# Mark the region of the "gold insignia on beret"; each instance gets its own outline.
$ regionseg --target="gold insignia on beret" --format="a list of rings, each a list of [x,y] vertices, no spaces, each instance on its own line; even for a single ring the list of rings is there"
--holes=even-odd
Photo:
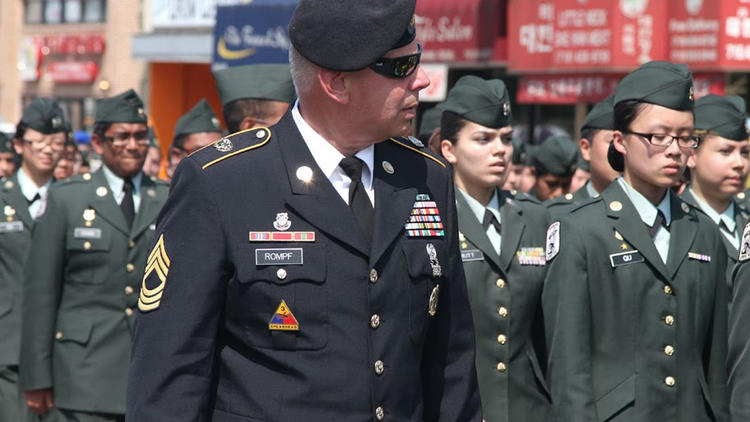
[[[688,97],[690,101],[694,101],[694,87],[691,85],[689,89],[689,92]]]
[[[395,170],[393,166],[390,162],[386,161],[382,161],[382,166],[385,172],[392,175],[393,173],[394,175]]]
[[[228,152],[232,150],[233,146],[232,142],[228,139],[224,138],[222,138],[214,144],[214,147],[220,152]]]
[[[609,207],[611,210],[616,212],[622,210],[622,203],[618,201],[612,201],[611,203],[610,201]]]
[[[681,202],[681,208],[683,212],[687,213],[691,210],[690,209],[687,203],[683,202],[682,204]]]
[[[163,232],[160,236],[148,258],[140,292],[138,303],[139,309],[143,312],[151,311],[159,308],[171,262],[166,252]],[[155,276],[159,280],[159,284],[152,289],[148,288],[147,281],[151,276]]]
[[[92,177],[90,173],[85,173],[82,175],[82,179],[86,181],[92,180],[91,179]]]
[[[507,102],[503,104],[503,116],[508,116],[511,112],[511,107],[510,103]]]
[[[108,192],[107,188],[103,186],[99,186],[96,190],[96,194],[100,197],[102,197],[106,196]]]

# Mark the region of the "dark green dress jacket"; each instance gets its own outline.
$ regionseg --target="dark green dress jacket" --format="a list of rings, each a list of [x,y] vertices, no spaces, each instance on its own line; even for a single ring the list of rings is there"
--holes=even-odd
[[[549,352],[548,378],[557,421],[574,422],[603,421],[672,421],[728,421],[728,403],[726,367],[727,347],[727,291],[725,283],[726,252],[716,226],[705,216],[669,192],[671,207],[670,242],[667,263],[663,262],[644,223],[619,183],[613,183],[597,198],[591,199],[551,226],[547,236],[548,269],[542,299]],[[558,226],[559,241],[553,231]]]
[[[509,421],[546,422],[550,418],[551,404],[540,362],[539,350],[544,351],[544,333],[542,325],[540,301],[545,270],[543,254],[546,228],[549,222],[547,211],[538,201],[522,193],[514,195],[506,191],[501,194],[501,254],[497,254],[485,231],[462,195],[456,194],[460,236],[459,240],[475,327],[476,343],[476,364],[484,419],[488,422],[505,422]]]
[[[552,219],[558,218],[565,215],[575,208],[582,204],[584,202],[591,198],[585,185],[584,185],[574,193],[552,198],[544,202],[544,204],[548,209]]]
[[[104,174],[100,171],[91,175],[76,176],[55,185],[49,192],[46,212],[36,223],[32,238],[30,261],[25,274],[20,372],[20,382],[24,391],[52,387],[56,406],[64,409],[117,414],[125,413],[125,395],[134,316],[147,256],[154,237],[156,218],[168,195],[168,184],[143,176],[140,189],[141,201],[131,229],[128,228],[122,212],[111,193]]]
[[[31,232],[34,225],[34,221],[28,211],[28,202],[21,192],[16,173],[0,184],[0,233],[0,334],[0,366],[17,365],[19,357],[21,325],[21,298],[24,267],[29,251],[31,243]]]

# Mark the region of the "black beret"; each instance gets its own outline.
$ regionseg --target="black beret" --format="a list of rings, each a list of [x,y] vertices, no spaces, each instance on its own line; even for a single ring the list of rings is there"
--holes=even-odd
[[[95,123],[141,123],[146,124],[147,118],[142,101],[132,88],[131,89],[113,97],[100,99],[96,101]]]
[[[442,110],[442,103],[427,110],[422,114],[422,118],[418,134],[419,138],[431,136],[435,129],[439,128],[441,123]]]
[[[697,100],[694,108],[695,118],[695,129],[709,132],[731,140],[742,141],[748,141],[748,134],[745,111],[746,113],[746,107],[744,99],[738,96],[722,96],[710,94]]]
[[[539,169],[540,165],[549,173],[554,175],[563,177],[570,176],[574,173],[576,164],[578,159],[578,149],[572,139],[567,136],[559,135],[555,135],[547,138],[535,149],[533,161],[535,166]]]
[[[288,64],[257,64],[232,67],[215,71],[214,76],[221,100],[223,106],[240,99],[255,99],[280,101],[291,103],[295,97],[295,92]]]
[[[582,131],[586,129],[599,129],[614,130],[614,93],[595,105],[587,115],[581,128]]]
[[[21,119],[21,123],[32,129],[45,134],[49,134],[68,131],[63,111],[58,102],[50,98],[35,98],[24,110]]]
[[[220,122],[206,100],[202,99],[192,108],[179,119],[174,130],[174,136],[175,140],[179,136],[202,132],[221,132]]]
[[[459,79],[450,91],[446,100],[443,104],[443,110],[455,113],[461,117],[483,126],[496,129],[511,125],[512,117],[509,93],[503,81],[499,79],[486,80],[477,76],[467,75]]]
[[[417,0],[394,0],[384,1],[362,0],[300,0],[289,24],[289,35],[294,48],[305,58],[318,66],[335,71],[359,71],[379,60],[390,50],[407,45],[415,38],[415,27],[414,16]]]
[[[628,100],[634,100],[640,102],[654,104],[676,110],[692,110],[694,103],[694,93],[692,76],[686,65],[660,61],[652,61],[642,65],[624,77],[617,86],[614,102],[615,105]]]

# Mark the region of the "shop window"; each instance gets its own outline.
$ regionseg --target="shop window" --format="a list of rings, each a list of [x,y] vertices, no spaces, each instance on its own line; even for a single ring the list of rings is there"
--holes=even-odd
[[[105,0],[84,0],[84,22],[104,22],[106,17],[106,13]]]
[[[62,23],[62,0],[46,0],[44,8],[44,19],[45,23],[52,24]]]
[[[29,24],[45,24],[78,23],[85,22],[87,23],[104,22],[106,17],[106,0],[25,0],[25,22]]]
[[[33,24],[43,23],[43,0],[26,0],[25,15],[25,19],[26,23]]]
[[[81,21],[82,15],[82,5],[81,0],[65,0],[64,9],[64,15],[66,23],[77,23]]]

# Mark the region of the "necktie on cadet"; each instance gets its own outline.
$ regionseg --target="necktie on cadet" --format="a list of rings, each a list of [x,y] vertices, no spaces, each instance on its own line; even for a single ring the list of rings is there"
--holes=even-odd
[[[36,202],[37,200],[42,199],[38,191],[32,199],[27,199],[28,204],[29,206]]]
[[[661,210],[657,210],[657,216],[653,225],[651,226],[647,225],[651,238],[654,239],[660,227],[668,228],[666,224],[666,220],[664,215]]]
[[[133,219],[134,221],[135,211],[133,198],[133,194],[134,186],[132,180],[129,178],[125,178],[123,188],[124,196],[120,205],[120,206],[129,228],[132,227]]]
[[[729,228],[723,219],[719,221],[719,227],[727,233],[734,236],[735,235],[734,231],[729,229]]]
[[[339,165],[346,174],[351,180],[349,188],[349,205],[362,231],[369,243],[372,242],[373,225],[374,215],[374,209],[363,184],[362,185],[361,179],[364,162],[355,156],[343,158]]]
[[[496,217],[494,213],[492,213],[489,209],[485,209],[485,212],[482,224],[485,230],[485,231],[489,228],[490,224],[494,227],[499,236],[501,233],[501,224]]]

